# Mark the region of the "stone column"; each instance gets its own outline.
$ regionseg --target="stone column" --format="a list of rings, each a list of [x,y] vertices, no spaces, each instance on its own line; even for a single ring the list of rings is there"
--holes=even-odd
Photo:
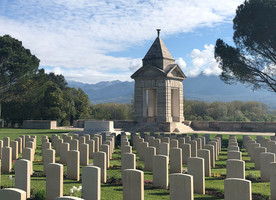
[[[7,188],[0,190],[0,199],[7,200],[26,200],[27,196],[26,198],[26,192],[20,189],[14,188]]]
[[[127,169],[123,171],[123,176],[124,178],[123,183],[124,181],[123,188],[123,200],[144,200],[144,172],[139,170],[131,169]]]
[[[72,141],[71,139],[70,146],[70,151],[74,150],[77,151],[79,150],[79,141],[77,139],[73,139]]]
[[[238,151],[228,151],[227,155],[227,159],[235,159],[242,160],[242,153]]]
[[[22,190],[26,192],[26,197],[29,198],[30,198],[30,161],[23,159],[19,159],[21,160],[16,160],[15,167],[15,188],[21,189]]]
[[[261,153],[263,153],[267,152],[267,149],[264,147],[258,147],[260,148],[255,148],[255,153],[254,151],[255,155],[255,169],[260,170],[261,163],[260,162],[260,157]]]
[[[123,170],[128,169],[136,169],[136,154],[128,153],[124,153],[126,154],[122,154],[121,161],[121,170],[123,173]]]
[[[145,155],[144,170],[147,171],[152,171],[153,169],[153,159],[156,154],[156,148],[151,146],[149,147],[147,147]]]
[[[94,140],[95,148],[95,152],[98,152],[99,150],[99,145],[100,147],[99,142],[99,138],[98,137],[94,137],[93,140]]]
[[[26,142],[25,141],[25,135],[21,135],[20,138],[22,138],[22,152],[25,147]]]
[[[270,180],[270,164],[271,162],[275,162],[275,155],[276,154],[272,153],[266,152],[268,153],[261,153],[260,155],[261,171],[261,181],[264,182],[269,182]]]
[[[10,147],[10,137],[5,137],[4,140],[3,147]]]
[[[83,135],[85,138],[86,144],[90,139],[90,135],[89,134],[85,134]]]
[[[110,166],[110,159],[109,152],[110,154],[109,145],[100,145],[100,151],[107,153],[106,154],[106,165],[108,169]]]
[[[8,146],[6,146],[2,148],[2,172],[9,173],[11,172],[12,166],[12,148]]]
[[[63,195],[63,165],[61,164],[57,164],[51,163],[53,164],[48,164],[47,167],[46,172],[47,170],[46,177],[46,199],[49,200],[54,200],[58,197],[62,197]]]
[[[108,141],[104,141],[103,144],[105,144],[109,146],[109,159],[111,160],[112,159],[113,147],[112,148],[113,144],[112,141],[106,140]]]
[[[148,143],[149,142],[141,142],[139,147],[140,151],[139,152],[139,156],[141,161],[144,161],[145,151],[148,146],[149,146]]]
[[[2,152],[3,144],[3,140],[0,140],[0,159],[2,159]]]
[[[89,145],[89,158],[93,158],[93,154],[95,151],[95,141],[93,140],[88,140],[87,144]]]
[[[179,148],[181,144],[185,144],[185,138],[184,137],[180,137],[178,140]]]
[[[174,139],[173,138],[170,142],[170,149],[174,148],[178,148],[178,140]]]
[[[245,162],[241,160],[231,159],[230,159],[226,161],[226,174],[227,178],[236,178],[245,179]]]
[[[170,145],[170,138],[169,137],[165,137],[163,138],[162,139],[162,143],[169,143]]]
[[[218,143],[214,141],[211,141],[207,144],[212,145],[214,146],[215,160],[218,160],[218,151],[219,153],[218,147]]]
[[[270,193],[271,195],[270,196],[271,200],[275,200],[276,198],[276,189],[275,191],[276,185],[276,174],[272,174],[270,177]]]
[[[68,160],[67,156],[70,149],[70,144],[68,143],[62,143],[60,146],[60,161],[58,161],[62,164],[67,164],[67,158]]]
[[[169,143],[160,143],[159,146],[158,150],[159,148],[159,152],[158,154],[156,150],[156,155],[160,155],[169,156]]]
[[[170,153],[170,173],[182,173],[183,169],[182,168],[182,149],[178,148],[171,148]]]
[[[22,138],[20,137],[19,137],[14,140],[18,142],[18,153],[22,153]]]
[[[205,175],[206,177],[210,177],[211,175],[211,171],[210,156],[210,151],[206,149],[199,149],[198,152],[198,157],[203,158],[204,160],[205,171]]]
[[[188,200],[194,200],[194,195],[193,180],[193,176],[186,174],[179,173],[175,173],[170,175],[170,200],[181,200],[179,199]]]
[[[101,198],[101,170],[99,167],[93,166],[87,166],[82,168],[82,197],[86,200],[100,200]]]
[[[195,140],[197,143],[197,149],[202,149],[202,139],[200,138],[196,138]]]
[[[25,159],[30,161],[30,173],[32,176],[33,172],[33,150],[30,148],[24,148],[22,151],[22,159]]]
[[[180,148],[182,149],[182,164],[186,164],[186,166],[188,162],[188,158],[192,157],[191,156],[191,145],[188,143],[184,144],[180,144]]]
[[[196,157],[192,157],[188,159],[188,174],[192,175],[194,180],[194,192],[200,194],[205,194],[205,173],[204,160],[205,159]]]
[[[197,157],[197,142],[195,140],[191,140],[189,143],[191,146],[191,157]]]
[[[10,143],[12,150],[12,160],[17,160],[18,158],[18,142],[16,141],[11,141]]]
[[[204,144],[203,149],[208,149],[210,152],[210,163],[212,168],[215,167],[215,156],[214,145],[205,145]]]
[[[63,139],[57,139],[56,144],[56,154],[59,155],[60,155],[60,147],[63,142]]]
[[[26,144],[26,148],[31,148],[32,149],[33,157],[32,156],[33,160],[31,161],[34,161],[35,152],[34,143],[33,141],[28,141]]]
[[[234,178],[228,178],[224,180],[224,199],[227,200],[252,200],[251,187],[251,181],[246,180],[242,179]]]
[[[159,187],[165,189],[169,188],[168,187],[168,156],[160,155],[155,155],[153,159],[153,184],[155,187]],[[166,142],[165,144],[167,144]]]
[[[156,154],[159,155],[157,154],[163,155],[165,154],[161,154],[164,152],[159,152],[160,145],[161,146],[163,146],[159,144],[161,144],[161,140],[160,139],[156,139],[153,141],[153,145],[156,149]]]
[[[80,145],[80,164],[84,166],[88,166],[89,164],[89,145],[85,143],[81,144]]]
[[[87,143],[86,142],[86,137],[84,136],[80,136],[79,139],[79,145]]]
[[[122,146],[121,149],[121,154],[128,153],[132,153],[132,147],[130,146]]]
[[[191,141],[191,137],[190,136],[186,136],[184,137],[185,139],[186,144],[187,143]]]
[[[95,152],[93,156],[94,166],[96,166],[100,168],[101,168],[101,181],[102,183],[106,183],[106,168],[107,170],[106,161],[106,153],[101,151],[99,152]]]
[[[67,155],[68,155],[67,166],[67,178],[73,180],[79,181],[80,165],[80,155],[79,151],[73,150],[71,151],[69,151]]]
[[[47,166],[48,164],[55,163],[55,150],[53,149],[46,149],[45,151],[44,149],[44,153],[43,164],[44,172],[46,172]]]

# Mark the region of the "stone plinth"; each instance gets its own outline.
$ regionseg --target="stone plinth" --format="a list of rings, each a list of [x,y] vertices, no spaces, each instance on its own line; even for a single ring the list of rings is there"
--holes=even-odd
[[[114,130],[114,125],[113,121],[92,121],[88,120],[90,121],[85,121],[84,124],[84,131],[89,131],[93,132],[104,131],[113,132]]]

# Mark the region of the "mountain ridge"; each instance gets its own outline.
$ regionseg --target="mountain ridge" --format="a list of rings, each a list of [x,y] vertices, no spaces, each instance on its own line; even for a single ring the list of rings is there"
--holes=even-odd
[[[188,78],[183,81],[184,98],[188,100],[197,100],[209,102],[218,101],[228,102],[231,101],[258,101],[266,104],[272,108],[276,110],[276,94],[263,90],[252,91],[247,87],[239,83],[232,85],[225,84],[218,76],[206,76],[202,74],[192,78]],[[94,84],[89,84],[73,81],[68,81],[68,86],[70,87],[81,88],[88,96],[92,104],[105,103],[129,103],[133,100],[134,86],[134,81],[123,81],[116,80],[114,81],[105,81]]]

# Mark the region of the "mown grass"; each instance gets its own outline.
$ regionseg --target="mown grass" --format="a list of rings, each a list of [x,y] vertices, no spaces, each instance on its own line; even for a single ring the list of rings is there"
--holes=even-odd
[[[31,178],[31,193],[32,199],[41,199],[45,198],[46,180],[43,170],[43,166],[41,162],[42,159],[41,154],[41,135],[48,135],[50,138],[53,133],[59,135],[71,131],[65,130],[43,130],[21,129],[6,129],[0,128],[0,141],[5,137],[9,137],[13,140],[21,135],[37,135],[37,146],[35,160],[33,164],[33,168],[35,172]],[[219,158],[216,162],[216,167],[212,171],[212,177],[207,177],[205,180],[206,194],[202,195],[195,194],[195,199],[200,200],[211,200],[215,199],[220,200],[224,199],[223,195],[224,187],[224,179],[226,175],[226,169],[227,151],[226,146],[229,135],[223,135],[223,145],[224,147],[220,153]],[[101,200],[122,199],[122,187],[120,183],[121,175],[121,160],[120,162],[121,154],[120,149],[116,149],[110,162],[111,168],[107,170],[107,175],[108,183],[101,185]],[[252,180],[252,187],[253,199],[269,199],[270,193],[270,182],[260,182],[260,171],[254,169],[254,163],[250,162],[250,158],[247,153],[242,148],[243,154],[242,152],[243,159],[246,163],[246,177]],[[144,171],[144,179],[147,184],[145,184],[145,199],[150,200],[169,199],[169,190],[153,188],[152,185],[152,178],[153,180],[152,172]],[[81,181],[68,180],[65,176],[64,181],[64,195],[70,195],[70,190],[73,186],[77,187],[81,186]],[[9,175],[15,175],[13,174],[2,174],[1,179],[1,188],[14,187],[14,183],[9,179]],[[139,161],[139,157],[137,154],[137,162],[136,164],[138,169],[144,169],[144,163]],[[238,134],[237,138],[241,148],[242,142],[242,136]],[[81,197],[81,193],[76,190],[72,196]],[[64,174],[67,175],[67,168],[64,164]],[[59,162],[59,156],[56,157],[56,162]],[[92,158],[89,163],[93,163]],[[184,169],[188,166],[183,165]],[[255,139],[257,136],[251,136]],[[211,134],[211,138],[215,136]]]

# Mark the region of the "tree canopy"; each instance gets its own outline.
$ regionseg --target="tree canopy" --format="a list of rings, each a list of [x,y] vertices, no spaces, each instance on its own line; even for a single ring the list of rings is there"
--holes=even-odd
[[[238,81],[245,84],[250,85],[255,89],[263,88],[276,93],[276,0],[246,0],[243,4],[238,7],[236,11],[236,15],[233,21],[234,36],[233,37],[235,48],[227,44],[221,39],[217,40],[215,48],[215,57],[219,64],[219,66],[223,71],[220,77],[224,82],[231,84]]]
[[[39,59],[34,55],[32,55],[30,50],[23,47],[22,42],[8,35],[3,35],[5,36],[0,36],[0,104],[4,100],[12,97],[19,93],[23,88],[20,90],[13,88],[17,83],[18,85],[22,84],[27,80],[33,75],[37,73],[39,65]],[[13,93],[13,95],[10,94]]]

